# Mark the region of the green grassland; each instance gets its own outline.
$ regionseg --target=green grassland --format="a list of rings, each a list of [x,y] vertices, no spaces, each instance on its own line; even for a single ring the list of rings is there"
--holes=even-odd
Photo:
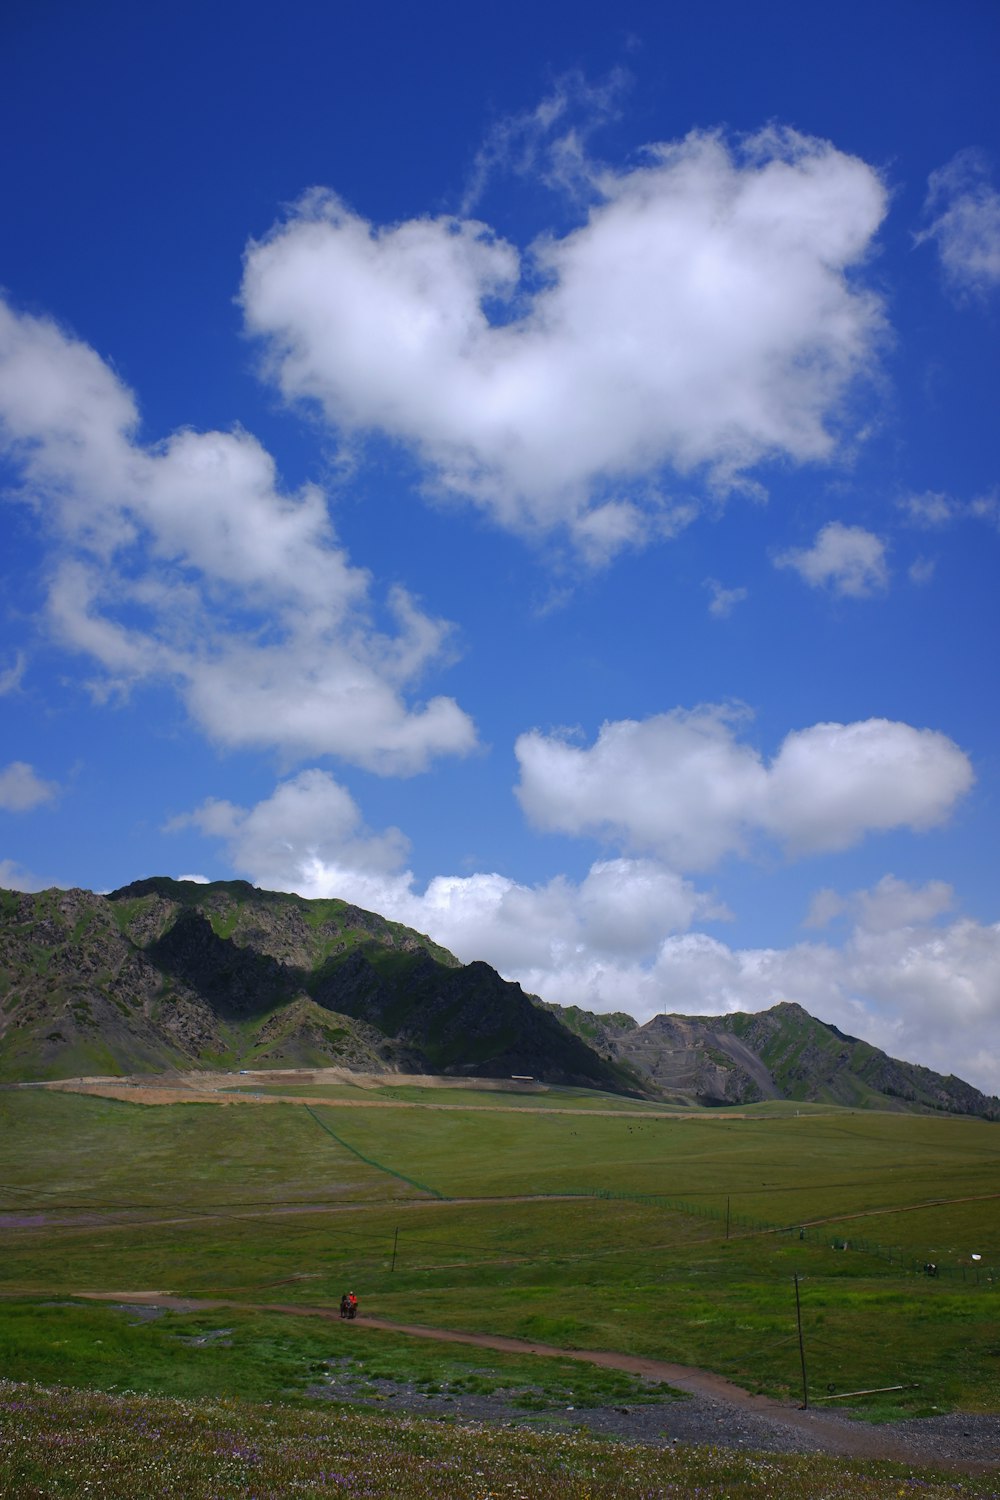
[[[17,1378],[150,1391],[158,1395],[228,1394],[247,1400],[300,1400],[320,1351],[333,1358],[344,1330],[308,1317],[309,1307],[332,1307],[350,1281],[367,1312],[399,1322],[524,1337],[566,1348],[601,1348],[712,1368],[751,1389],[792,1397],[801,1392],[793,1277],[799,1278],[811,1392],[819,1394],[901,1384],[905,1391],[869,1408],[874,1416],[939,1410],[1000,1411],[1000,1288],[985,1269],[1000,1264],[999,1127],[975,1120],[820,1110],[773,1109],[669,1118],[650,1113],[560,1113],[526,1093],[517,1109],[498,1109],[496,1093],[407,1089],[391,1109],[253,1102],[149,1106],[30,1089],[0,1091],[0,1319]],[[131,1289],[231,1299],[242,1307],[209,1316],[241,1331],[226,1349],[185,1344],[175,1335],[181,1315],[129,1328],[112,1309],[80,1306],[75,1293]],[[430,1342],[419,1356],[439,1381],[464,1379],[469,1356]],[[353,1329],[352,1349],[375,1350],[375,1331]],[[283,1322],[263,1307],[280,1301],[303,1309]],[[397,1335],[388,1362],[399,1366],[406,1341]],[[940,1263],[938,1279],[914,1269],[929,1259]],[[539,1378],[559,1390],[560,1374]]]
[[[1000,1137],[994,1125],[976,1120],[829,1110],[740,1118],[713,1113],[673,1117],[607,1119],[543,1112],[524,1119],[513,1113],[411,1111],[402,1121],[375,1110],[336,1110],[319,1110],[341,1137],[372,1158],[391,1161],[394,1170],[420,1177],[446,1196],[542,1192],[580,1192],[595,1188],[716,1200],[735,1199],[740,1210],[777,1223],[889,1208],[932,1198],[998,1191]],[[992,1249],[1000,1258],[1000,1240],[994,1235]]]
[[[159,1212],[166,1208],[202,1209],[234,1204],[264,1205],[300,1202],[390,1198],[411,1190],[347,1152],[336,1152],[303,1108],[219,1106],[211,1103],[152,1108],[59,1092],[18,1090],[0,1093],[0,1177],[9,1205],[22,1199],[42,1208]]]
[[[330,1405],[330,1374],[344,1368],[363,1399],[380,1402],[383,1383],[409,1382],[425,1394],[501,1394],[526,1412],[605,1405],[681,1399],[669,1387],[620,1372],[571,1361],[502,1353],[445,1345],[369,1329],[359,1340],[358,1329],[310,1318],[232,1308],[194,1312],[163,1311],[120,1304],[13,1300],[0,1304],[0,1365],[7,1378],[119,1392],[129,1389],[193,1399],[220,1397],[303,1406]]]

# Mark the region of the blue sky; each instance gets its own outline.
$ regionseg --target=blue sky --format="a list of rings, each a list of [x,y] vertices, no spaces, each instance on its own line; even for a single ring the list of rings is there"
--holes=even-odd
[[[1000,158],[994,85],[1000,20],[992,3],[843,5],[833,14],[795,5],[423,6],[14,3],[1,18],[0,450],[3,603],[0,661],[0,885],[113,887],[152,873],[224,878],[350,899],[427,931],[465,959],[484,958],[548,999],[637,1015],[758,1009],[787,998],[890,1051],[1000,1091],[1000,767],[996,679],[1000,489],[997,456]]]

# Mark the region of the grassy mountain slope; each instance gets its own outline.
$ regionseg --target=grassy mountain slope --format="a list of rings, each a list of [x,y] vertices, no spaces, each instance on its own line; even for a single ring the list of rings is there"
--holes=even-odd
[[[724,1018],[731,1032],[748,1044],[763,1060],[784,1097],[863,1107],[877,1101],[881,1107],[912,1107],[980,1114],[985,1096],[953,1075],[944,1076],[924,1067],[894,1059],[870,1044],[841,1032],[837,1027],[814,1019],[799,1005],[785,1002],[757,1015],[735,1015]],[[993,1113],[1000,1116],[1000,1101],[992,1099]]]

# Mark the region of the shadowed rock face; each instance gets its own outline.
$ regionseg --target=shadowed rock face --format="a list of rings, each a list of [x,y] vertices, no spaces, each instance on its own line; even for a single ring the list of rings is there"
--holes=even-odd
[[[262,996],[279,1003],[290,1001],[303,989],[295,970],[289,969],[267,953],[239,946],[230,939],[219,937],[206,917],[195,909],[182,909],[174,923],[144,950],[147,960],[164,975],[168,975],[202,997],[218,1015],[231,1018],[251,1015],[260,1010]]]

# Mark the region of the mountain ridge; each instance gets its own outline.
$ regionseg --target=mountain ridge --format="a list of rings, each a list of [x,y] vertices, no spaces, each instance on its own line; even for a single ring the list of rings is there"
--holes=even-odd
[[[589,1012],[567,1012],[567,1022],[583,1034],[598,1033],[603,1050],[632,1066],[664,1096],[691,1097],[706,1107],[762,1102],[767,1099],[834,1104],[857,1108],[922,1109],[1000,1119],[1000,1098],[988,1096],[954,1075],[941,1075],[925,1067],[890,1057],[882,1050],[816,1018],[795,1002],[783,1001],[760,1013],[736,1012],[715,1016],[657,1015],[643,1026],[612,1024],[613,1018]]]
[[[482,1076],[536,1075],[558,1083],[640,1093],[629,1066],[601,1057],[547,1011],[484,963],[464,964],[427,936],[345,902],[266,892],[239,881],[203,884],[153,876],[103,895],[76,889],[35,893],[0,892],[0,1081],[199,1068],[325,1066]]]
[[[675,1105],[713,1107],[780,1099],[873,1108],[938,1111],[1000,1119],[1000,1102],[959,1079],[898,1060],[785,1000],[763,1012],[694,1017],[662,1014],[641,1025],[623,1011],[605,1014],[543,1002],[478,960],[466,965],[430,937],[342,900],[264,891],[244,881],[187,882],[156,875],[105,894],[56,888],[33,894],[0,890],[0,1080],[228,1068],[344,1066],[364,1071],[534,1078],[650,1098]]]

